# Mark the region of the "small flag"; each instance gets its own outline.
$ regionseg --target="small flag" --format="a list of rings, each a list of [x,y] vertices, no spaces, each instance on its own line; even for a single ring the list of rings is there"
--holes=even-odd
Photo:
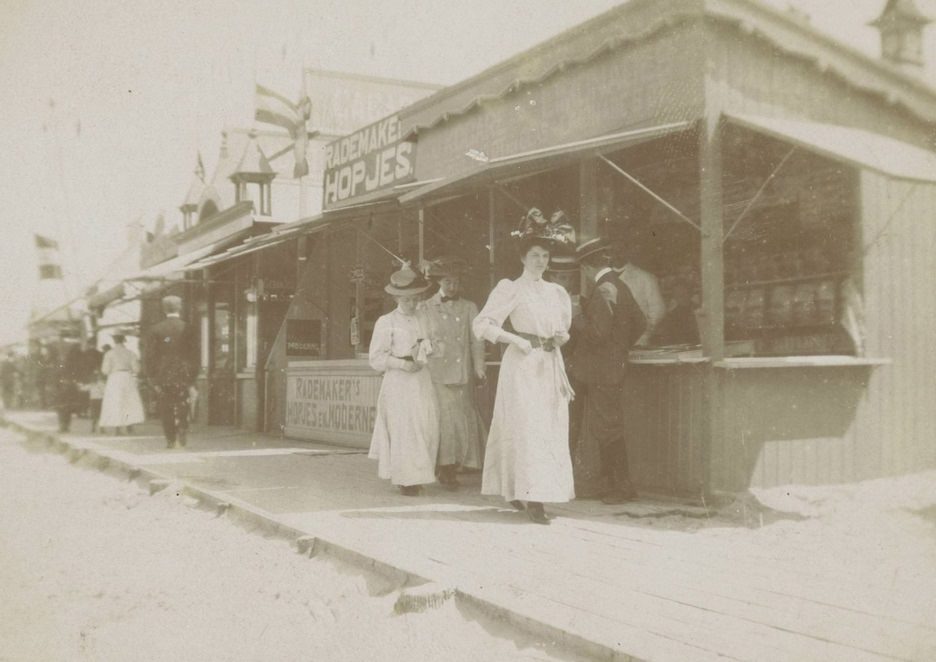
[[[256,101],[255,120],[262,122],[276,125],[288,130],[291,136],[295,136],[300,121],[299,108],[287,98],[269,89],[257,84],[255,97]]]
[[[197,156],[197,164],[195,172],[196,175],[204,184],[205,180],[205,168],[203,163],[202,156],[199,149]]]
[[[256,88],[256,101],[255,120],[275,125],[286,129],[294,141],[293,148],[295,161],[293,174],[296,179],[308,174],[309,170],[306,153],[308,144],[307,122],[311,115],[311,101],[308,96],[304,96],[299,102],[295,104],[285,97],[258,84]]]
[[[42,235],[35,234],[35,242],[38,254],[39,272],[39,280],[60,279],[63,277],[58,253],[58,242]]]

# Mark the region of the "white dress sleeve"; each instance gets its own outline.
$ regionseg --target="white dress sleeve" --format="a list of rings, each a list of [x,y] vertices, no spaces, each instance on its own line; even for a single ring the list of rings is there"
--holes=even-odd
[[[387,316],[381,316],[375,324],[369,348],[369,352],[368,356],[370,365],[375,371],[382,373],[386,371],[388,367],[388,361],[391,357],[392,343],[392,334],[391,336],[392,323],[388,320]]]
[[[495,287],[484,306],[472,323],[472,330],[475,337],[496,343],[501,335],[503,323],[514,309],[517,302],[517,286],[515,282],[508,279],[502,279]]]
[[[108,351],[103,358],[101,370],[102,374],[109,375],[113,372],[114,368],[114,356],[112,351]]]
[[[557,291],[560,310],[560,325],[559,330],[567,334],[571,326],[572,316],[572,311],[571,298],[565,288],[557,285]]]

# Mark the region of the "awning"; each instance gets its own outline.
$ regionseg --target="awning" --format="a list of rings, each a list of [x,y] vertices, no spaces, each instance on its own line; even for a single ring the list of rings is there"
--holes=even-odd
[[[244,256],[262,250],[276,246],[303,235],[319,231],[329,224],[320,214],[314,217],[279,227],[267,234],[251,237],[236,245],[229,248],[223,252],[207,256],[188,266],[187,270],[199,270],[224,261]]]
[[[936,153],[892,138],[857,128],[806,121],[733,114],[726,116],[729,122],[795,145],[804,149],[847,164],[871,170],[896,178],[930,182],[936,182]]]
[[[613,133],[587,139],[490,159],[464,174],[434,182],[402,195],[399,199],[402,204],[448,196],[508,179],[529,174],[539,169],[550,169],[580,160],[589,156],[596,156],[690,129],[695,125],[695,121],[681,121],[656,126]]]
[[[192,269],[191,265],[204,258],[241,242],[248,235],[249,229],[234,234],[221,240],[152,266],[132,276],[125,278],[123,282],[134,282],[159,281],[180,279],[183,272]]]
[[[125,294],[125,286],[122,281],[116,285],[101,292],[97,292],[87,297],[86,302],[89,309],[104,308],[113,302],[122,299]]]

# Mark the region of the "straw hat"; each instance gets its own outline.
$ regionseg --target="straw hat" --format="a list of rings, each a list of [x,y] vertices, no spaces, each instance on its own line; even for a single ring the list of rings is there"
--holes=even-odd
[[[576,261],[581,262],[603,253],[607,257],[610,251],[611,245],[609,241],[601,237],[595,237],[580,244],[576,249]]]
[[[387,293],[396,296],[403,296],[419,294],[424,292],[431,288],[432,284],[419,274],[413,270],[408,263],[399,270],[390,275],[389,283],[384,288]]]

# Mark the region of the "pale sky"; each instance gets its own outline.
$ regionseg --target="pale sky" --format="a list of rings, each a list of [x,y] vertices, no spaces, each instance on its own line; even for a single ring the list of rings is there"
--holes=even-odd
[[[138,218],[149,226],[162,209],[173,224],[192,176],[197,151],[201,149],[209,174],[216,160],[220,131],[226,126],[250,126],[253,122],[253,91],[255,80],[292,97],[298,93],[302,65],[444,84],[452,84],[617,4],[620,0],[382,0],[202,0],[0,0],[0,127],[0,198],[4,207],[0,248],[3,282],[0,286],[0,343],[22,336],[37,278],[33,231],[58,238],[75,295],[91,284],[126,247],[125,226]],[[793,0],[793,4],[809,14],[814,26],[875,56],[878,34],[865,24],[879,13],[886,0]],[[933,47],[935,26],[928,33],[930,60],[936,66]],[[761,0],[784,8],[785,0]]]

